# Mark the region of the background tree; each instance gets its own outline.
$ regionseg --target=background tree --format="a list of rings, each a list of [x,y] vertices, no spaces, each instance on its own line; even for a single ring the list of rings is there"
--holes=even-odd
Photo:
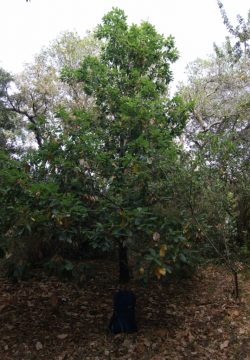
[[[61,107],[71,109],[77,106],[91,106],[91,99],[81,90],[77,84],[69,84],[63,83],[60,79],[60,72],[63,66],[76,67],[85,56],[98,53],[98,43],[90,33],[82,40],[76,33],[70,32],[65,32],[52,42],[50,46],[44,49],[35,57],[34,62],[26,65],[22,73],[16,75],[13,79],[14,85],[10,91],[6,91],[6,108],[13,113],[17,114],[22,128],[27,139],[26,143],[32,143],[29,134],[33,134],[38,145],[40,147],[48,136],[55,136],[67,124],[63,124],[56,119],[55,114]]]
[[[11,149],[13,141],[16,133],[15,130],[17,130],[17,119],[14,113],[9,111],[7,103],[7,95],[10,88],[13,80],[12,76],[3,69],[0,68],[0,149]]]
[[[223,18],[234,39],[227,38],[222,47],[216,46],[213,56],[204,60],[199,59],[188,67],[189,74],[188,85],[180,87],[180,93],[188,100],[192,100],[194,104],[185,132],[188,149],[192,151],[192,158],[199,160],[194,168],[200,170],[201,179],[204,185],[199,196],[206,196],[204,203],[207,224],[211,226],[210,235],[211,239],[227,239],[231,245],[234,255],[239,255],[241,251],[248,251],[249,247],[250,226],[249,219],[249,164],[249,103],[250,99],[248,86],[249,80],[250,59],[248,49],[249,19],[246,23],[238,16],[239,24],[233,29],[228,20],[223,9]],[[222,247],[226,253],[229,245],[223,240]],[[231,44],[236,38],[236,45]],[[198,212],[203,212],[202,207]]]
[[[250,47],[249,43],[250,37],[250,9],[246,20],[240,15],[237,15],[237,22],[238,22],[236,26],[233,26],[228,17],[223,4],[220,0],[216,0],[219,7],[223,21],[228,31],[233,37],[234,41],[234,45],[232,47],[231,53],[233,54],[236,61],[243,56],[244,57],[250,57]]]

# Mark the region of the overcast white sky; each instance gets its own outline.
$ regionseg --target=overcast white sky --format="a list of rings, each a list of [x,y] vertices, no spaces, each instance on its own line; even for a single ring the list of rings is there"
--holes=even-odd
[[[43,46],[47,46],[49,42],[58,36],[61,31],[72,30],[76,31],[81,35],[94,28],[101,20],[102,16],[114,6],[122,8],[128,16],[128,21],[138,23],[142,20],[147,20],[156,26],[158,31],[166,35],[172,34],[175,38],[181,57],[174,69],[174,73],[176,81],[182,80],[186,64],[198,57],[203,57],[212,52],[214,42],[221,44],[227,33],[220,15],[216,0],[32,0],[28,3],[24,0],[0,0],[0,11],[1,15],[0,26],[0,66],[11,72],[21,71],[23,64],[31,61],[34,54],[38,52]],[[236,15],[241,14],[245,19],[250,6],[249,0],[222,0],[231,21],[235,23]]]

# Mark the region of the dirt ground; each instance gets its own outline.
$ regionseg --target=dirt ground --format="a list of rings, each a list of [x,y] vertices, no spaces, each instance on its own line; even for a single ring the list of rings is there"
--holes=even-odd
[[[118,286],[115,284],[116,270],[112,262],[92,262],[92,275],[80,286],[72,283],[59,281],[55,276],[49,278],[40,271],[31,279],[15,285],[0,275],[0,360],[109,360],[113,359],[150,360],[208,359],[213,360],[250,360],[250,277],[240,276],[241,300],[236,302],[232,295],[232,277],[220,267],[210,266],[198,270],[192,279],[177,281],[153,281],[146,287],[132,280],[131,287],[137,298],[137,310],[138,332],[134,334],[121,334],[114,336],[107,333],[107,326],[112,313],[112,297]]]

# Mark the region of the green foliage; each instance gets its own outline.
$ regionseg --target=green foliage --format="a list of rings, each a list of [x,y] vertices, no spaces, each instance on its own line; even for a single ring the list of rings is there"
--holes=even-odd
[[[196,219],[195,227],[200,228],[199,235],[205,245],[204,254],[218,256],[230,266],[234,267],[235,261],[240,259],[243,252],[246,257],[249,250],[250,237],[249,176],[249,85],[249,19],[245,20],[238,16],[238,26],[232,26],[224,10],[222,3],[218,1],[222,14],[223,19],[232,37],[227,39],[221,47],[215,46],[215,53],[207,59],[203,60],[199,59],[189,66],[189,77],[187,86],[182,86],[179,93],[188,101],[193,100],[193,106],[185,133],[189,148],[192,152],[187,180],[194,185],[189,189],[190,196],[184,195],[188,202],[192,204]]]
[[[237,15],[237,20],[238,24],[234,27],[231,23],[224,8],[223,3],[219,0],[217,0],[218,5],[220,10],[223,21],[228,31],[233,37],[235,44],[231,45],[229,38],[227,39],[228,49],[231,56],[236,63],[242,56],[246,56],[250,57],[250,46],[249,42],[250,38],[250,11],[248,12],[248,16],[246,20],[240,15]]]
[[[162,237],[158,232],[153,233],[151,247],[147,248],[142,256],[138,258],[137,269],[140,275],[138,276],[145,281],[153,274],[159,279],[163,276],[171,274],[184,277],[189,275],[198,263],[197,253],[197,249],[194,248],[192,241],[189,241],[183,233],[183,228],[178,224],[179,229],[173,230],[177,224],[173,225],[168,223]]]
[[[21,258],[23,261],[36,262],[51,254],[62,251],[63,243],[68,243],[75,247],[75,242],[79,239],[84,242],[85,226],[83,225],[87,222],[88,212],[85,199],[83,198],[84,192],[84,188],[77,192],[72,191],[73,186],[78,186],[76,179],[70,177],[68,183],[60,184],[61,180],[56,176],[51,176],[45,180],[44,169],[39,159],[41,170],[41,175],[35,169],[35,158],[33,158],[33,169],[30,163],[18,161],[8,158],[6,154],[1,154],[1,161],[7,161],[7,166],[1,168],[1,195],[3,206],[1,213],[1,243],[3,248],[13,257]],[[63,173],[63,164],[61,164]],[[40,175],[43,179],[39,178]]]
[[[75,32],[64,32],[47,47],[42,49],[38,55],[36,55],[34,61],[25,65],[24,70],[19,74],[12,77],[0,68],[0,126],[4,129],[0,133],[0,140],[5,136],[8,141],[12,140],[15,145],[22,143],[22,148],[34,146],[35,141],[39,147],[51,136],[57,134],[63,130],[64,124],[55,118],[55,114],[60,108],[75,109],[83,104],[87,107],[92,107],[92,100],[84,93],[79,85],[75,83],[65,84],[60,79],[60,71],[65,66],[78,67],[82,59],[86,56],[92,54],[98,54],[99,48],[98,40],[94,39],[92,34],[88,34],[85,38],[80,38]],[[19,130],[19,133],[13,132],[13,125]]]
[[[8,96],[8,91],[10,87],[13,80],[13,77],[7,72],[4,69],[0,68],[0,149],[6,149],[11,150],[11,142],[12,142],[16,127],[16,118],[14,114],[9,111],[7,102]]]
[[[24,280],[28,280],[31,275],[31,267],[29,263],[21,261],[22,260],[17,261],[5,260],[5,266],[7,269],[7,276],[14,282],[19,282]]]
[[[154,232],[164,228],[163,214],[154,206],[157,202],[159,209],[166,201],[166,181],[164,169],[173,166],[178,158],[178,150],[172,139],[182,132],[187,117],[188,107],[178,96],[170,100],[167,96],[169,83],[172,77],[170,66],[178,57],[172,36],[165,38],[159,34],[151,24],[144,22],[140,25],[128,25],[123,11],[115,7],[111,12],[104,16],[102,24],[97,27],[96,35],[103,43],[99,57],[85,57],[79,69],[65,68],[62,74],[63,80],[71,82],[75,80],[82,83],[84,91],[95,99],[94,112],[89,116],[88,131],[92,139],[92,144],[81,142],[82,152],[92,174],[93,188],[98,198],[98,215],[101,219],[92,231],[92,246],[116,246],[122,244],[137,253],[149,246]],[[82,118],[82,126],[87,115],[79,114]]]
[[[48,261],[44,263],[44,269],[51,275],[55,275],[62,279],[63,280],[71,280],[76,282],[80,284],[84,283],[87,279],[92,270],[91,269],[91,265],[85,262],[74,262],[74,263],[69,260],[65,259],[61,256],[55,255]]]
[[[8,159],[9,165],[3,178],[3,189],[10,189],[3,195],[6,206],[12,206],[11,212],[3,215],[3,242],[7,244],[6,250],[15,264],[21,259],[23,263],[32,264],[46,260],[47,267],[61,275],[71,277],[77,269],[64,255],[59,259],[65,249],[84,251],[91,248],[94,253],[101,251],[111,253],[122,246],[128,249],[133,256],[151,264],[147,267],[154,271],[157,264],[173,272],[182,264],[188,262],[189,249],[182,233],[183,216],[181,209],[176,206],[175,173],[181,165],[181,150],[173,140],[183,131],[190,106],[179,97],[168,98],[168,85],[172,78],[170,66],[178,56],[172,36],[164,39],[149,22],[128,26],[123,11],[115,8],[103,18],[102,24],[97,27],[96,38],[103,43],[99,55],[84,56],[80,66],[73,66],[68,62],[61,75],[62,79],[75,88],[82,87],[84,93],[93,100],[91,108],[87,103],[72,107],[64,106],[63,101],[57,108],[56,126],[48,126],[47,113],[36,114],[35,121],[31,123],[33,131],[42,138],[36,151],[30,152],[20,160]],[[169,247],[167,255],[150,258],[150,254],[158,254],[162,245]],[[44,58],[40,56],[35,67],[44,74]],[[152,236],[156,232],[160,234],[161,242],[156,247]],[[41,89],[35,78],[38,100],[43,92],[46,80]]]
[[[182,208],[187,207],[185,211],[186,215],[187,223],[185,227],[185,234],[188,239],[199,247],[199,251],[202,256],[206,258],[216,258],[224,262],[231,271],[237,271],[237,262],[242,260],[242,246],[246,249],[249,245],[249,204],[249,164],[244,159],[245,154],[244,149],[239,147],[238,144],[231,140],[231,135],[225,138],[212,134],[206,134],[206,144],[192,159],[188,159],[182,176],[185,177],[186,185],[181,182],[178,186],[182,187],[183,195],[183,201]]]

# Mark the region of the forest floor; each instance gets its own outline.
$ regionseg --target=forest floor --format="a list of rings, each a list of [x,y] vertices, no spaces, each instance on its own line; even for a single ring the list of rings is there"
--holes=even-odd
[[[245,360],[250,359],[250,276],[240,275],[241,301],[235,301],[232,295],[232,282],[230,274],[219,266],[209,266],[198,271],[191,279],[173,282],[162,282],[152,281],[146,288],[132,280],[131,287],[137,298],[137,306],[138,332],[133,334],[121,334],[114,336],[107,333],[107,326],[112,313],[112,297],[118,286],[114,282],[117,271],[111,262],[92,262],[92,274],[81,287],[69,282],[63,282],[54,277],[49,278],[40,271],[30,280],[15,284],[0,275],[0,360],[109,360],[113,359],[150,360],[208,359],[213,360]]]

